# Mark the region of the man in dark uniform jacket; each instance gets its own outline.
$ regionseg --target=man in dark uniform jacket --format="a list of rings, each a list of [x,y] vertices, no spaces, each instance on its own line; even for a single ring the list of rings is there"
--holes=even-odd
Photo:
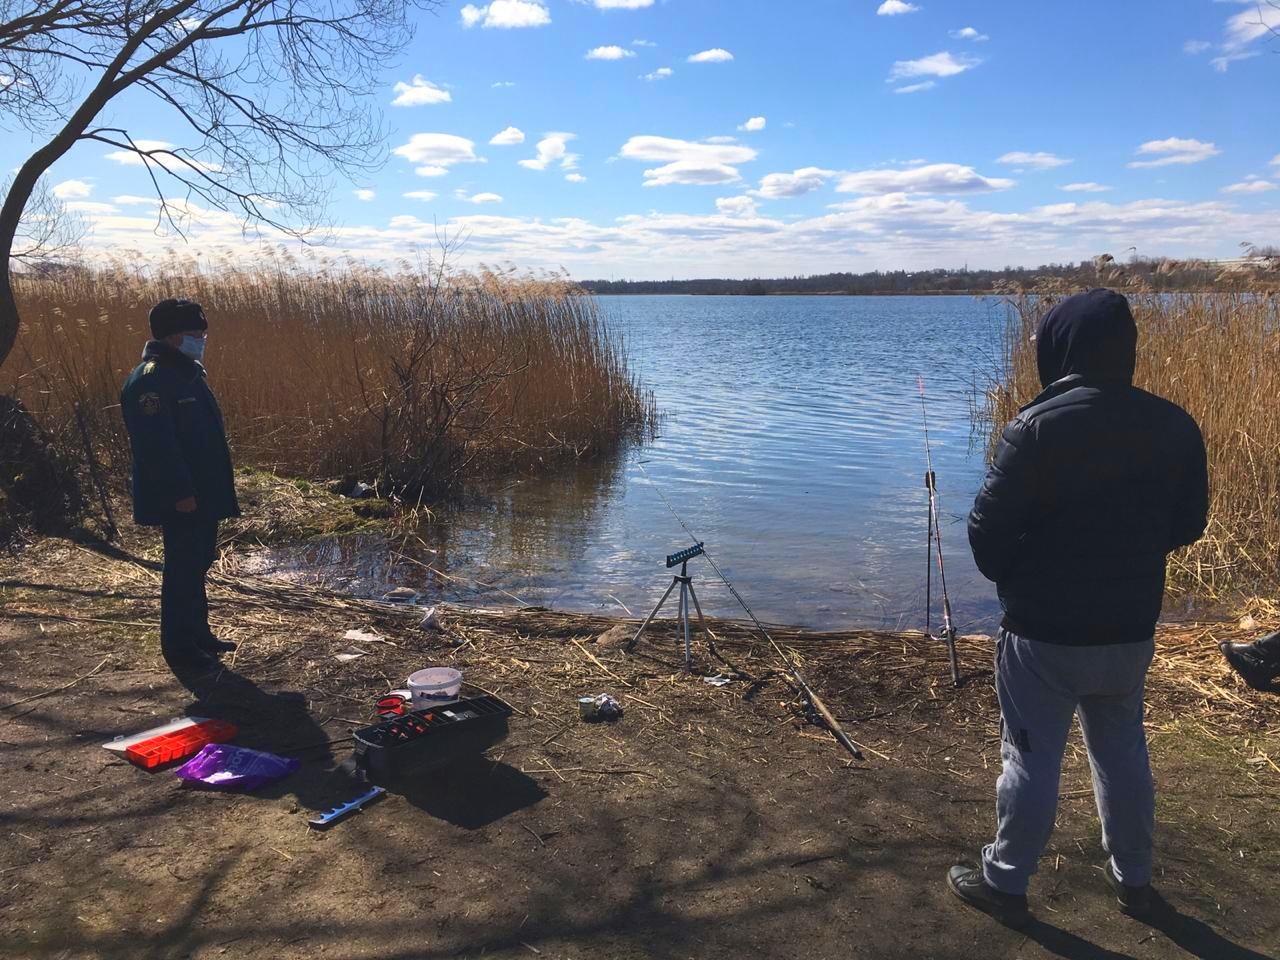
[[[218,640],[209,629],[205,577],[216,556],[218,521],[240,515],[222,414],[207,381],[202,361],[208,325],[200,305],[189,300],[169,299],[156,304],[149,316],[152,338],[145,346],[142,359],[125,383],[121,396],[122,411],[132,446],[134,517],[139,524],[162,527],[164,552],[160,637],[163,656],[178,678],[204,672],[216,666],[216,653],[236,648],[234,644]]]
[[[1062,758],[1073,718],[1078,715],[1087,748],[1107,859],[1104,873],[1124,913],[1145,913],[1154,901],[1151,890],[1154,793],[1143,722],[1145,677],[1154,653],[1154,633],[1163,598],[1168,553],[1196,541],[1205,529],[1208,506],[1206,455],[1198,425],[1181,407],[1132,386],[1138,333],[1126,298],[1112,291],[1099,289],[1065,299],[1048,311],[1035,334],[1042,393],[1007,424],[967,523],[976,566],[996,587],[1004,614],[996,651],[996,685],[1002,720],[1002,772],[997,785],[997,830],[977,869],[957,865],[947,877],[951,890],[965,902],[1012,922],[1027,918],[1026,888],[1054,826]]]

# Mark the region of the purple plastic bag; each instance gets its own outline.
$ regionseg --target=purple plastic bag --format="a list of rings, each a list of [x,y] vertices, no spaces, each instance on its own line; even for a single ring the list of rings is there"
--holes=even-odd
[[[186,763],[175,771],[176,776],[187,782],[198,783],[213,787],[253,790],[265,784],[291,774],[301,765],[298,759],[281,757],[270,753],[227,744],[208,744]]]

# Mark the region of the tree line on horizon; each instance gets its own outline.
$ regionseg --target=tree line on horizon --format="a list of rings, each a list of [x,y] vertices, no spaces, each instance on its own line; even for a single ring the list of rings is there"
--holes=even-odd
[[[653,280],[585,280],[579,284],[591,294],[775,295],[802,294],[853,295],[934,294],[972,294],[996,292],[1015,287],[1027,287],[1046,279],[1106,282],[1106,270],[1116,261],[1108,255],[1076,263],[990,269],[875,270],[861,273],[841,272],[788,277],[736,279],[720,278]],[[1280,260],[1275,249],[1251,250],[1248,256],[1227,266],[1221,261],[1134,258],[1123,263],[1124,271],[1132,278],[1141,278],[1149,290],[1160,291],[1202,291],[1235,286],[1244,274],[1275,270]]]

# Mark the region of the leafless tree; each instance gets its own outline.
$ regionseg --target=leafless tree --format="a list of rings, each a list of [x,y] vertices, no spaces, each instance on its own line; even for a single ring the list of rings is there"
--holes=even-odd
[[[27,203],[16,233],[10,256],[11,261],[35,268],[55,264],[75,255],[86,232],[86,225],[82,217],[70,210],[48,187],[42,179],[37,184]]]
[[[381,68],[410,40],[414,10],[435,8],[441,0],[0,0],[0,125],[13,121],[33,133],[39,145],[15,172],[0,209],[0,365],[16,342],[20,319],[9,280],[19,225],[43,174],[78,143],[90,141],[135,155],[150,175],[161,203],[160,220],[180,229],[181,205],[171,201],[175,195],[297,234],[316,224],[323,211],[328,174],[377,163],[383,133],[365,105]],[[108,104],[123,107],[141,95],[163,103],[191,138],[187,147],[138,140],[127,126],[96,125]]]

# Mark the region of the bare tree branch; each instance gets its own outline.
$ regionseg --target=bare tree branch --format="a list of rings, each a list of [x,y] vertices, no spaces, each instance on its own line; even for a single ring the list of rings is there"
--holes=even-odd
[[[98,142],[136,156],[150,177],[160,203],[158,222],[181,232],[182,210],[176,195],[301,237],[322,221],[330,174],[381,163],[383,132],[366,107],[381,68],[412,38],[412,13],[437,6],[441,0],[0,0],[0,126],[13,121],[36,133],[40,145],[15,172],[0,207],[0,365],[16,341],[19,321],[8,276],[20,223],[44,171],[81,141]],[[150,94],[188,132],[183,147],[139,144],[128,129],[93,127],[105,107],[128,90]]]

